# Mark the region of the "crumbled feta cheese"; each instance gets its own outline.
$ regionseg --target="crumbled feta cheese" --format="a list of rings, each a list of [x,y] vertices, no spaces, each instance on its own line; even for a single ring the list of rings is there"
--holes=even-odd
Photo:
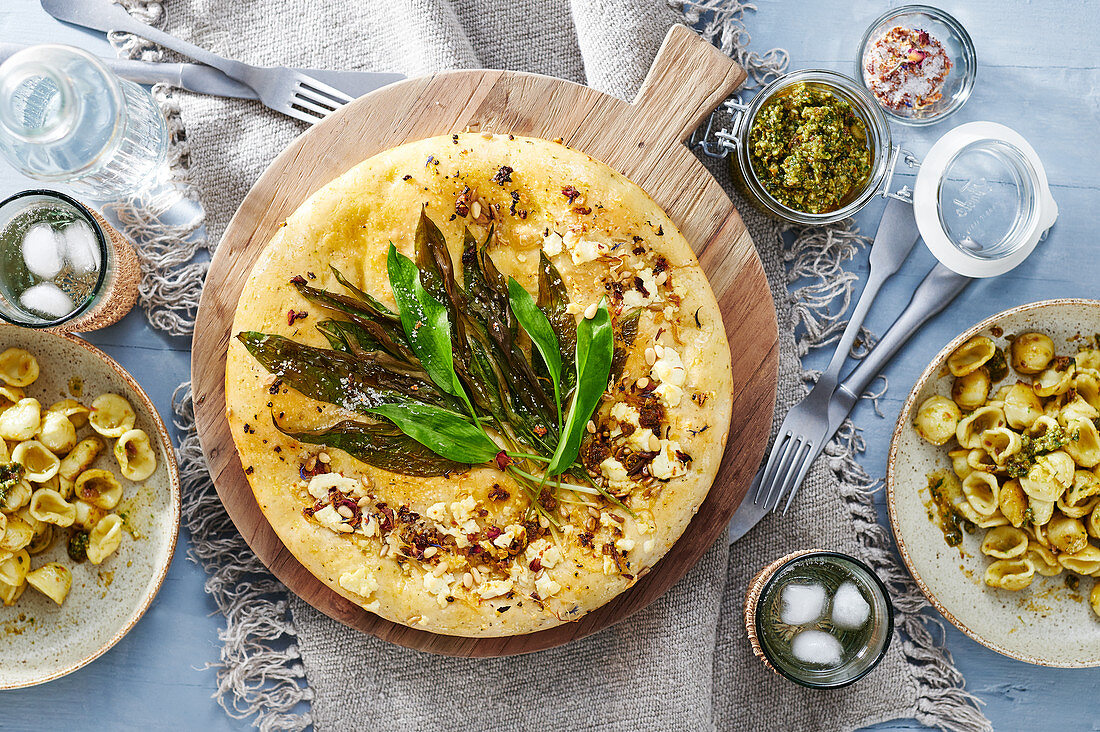
[[[450,503],[450,509],[455,521],[459,524],[463,524],[473,519],[473,513],[477,506],[477,503],[473,496],[469,496],[460,501]]]
[[[543,553],[541,559],[542,566],[548,568],[553,568],[564,559],[560,549],[557,545],[550,545]]]
[[[338,473],[324,473],[313,476],[308,485],[308,491],[314,498],[324,499],[328,497],[329,489],[334,488],[345,494],[354,492],[362,486],[356,479],[344,477]]]
[[[614,574],[617,570],[617,566],[612,558],[607,555],[603,555],[603,573],[606,575]]]
[[[378,522],[372,514],[364,514],[364,517],[357,531],[369,537],[373,537],[380,534]]]
[[[344,522],[344,518],[340,516],[331,504],[326,506],[314,513],[313,518],[322,525],[336,532],[346,533],[354,530]]]
[[[628,552],[635,548],[635,540],[628,538],[619,538],[615,543],[616,548],[621,551]]]
[[[606,246],[596,241],[579,237],[575,232],[571,231],[565,235],[563,241],[570,254],[572,260],[575,265],[580,265],[597,259],[603,252],[606,248]]]
[[[650,450],[650,438],[656,435],[653,430],[648,428],[644,429],[638,428],[627,439],[627,445],[634,450],[640,452],[645,452]]]
[[[612,512],[601,512],[599,519],[600,525],[609,528],[616,528],[620,526],[619,522],[614,519]]]
[[[438,523],[443,523],[448,521],[449,516],[447,512],[447,506],[445,502],[439,502],[429,506],[425,513],[426,517]]]
[[[373,594],[377,589],[379,585],[377,579],[373,573],[368,573],[366,567],[361,567],[353,571],[343,573],[339,578],[338,583],[340,587],[361,597],[366,598]]]
[[[522,525],[516,524],[512,524],[507,526],[503,533],[493,540],[493,545],[499,548],[508,548],[513,542],[525,529]]]
[[[545,574],[536,578],[535,587],[541,599],[548,599],[561,590],[561,585],[557,582]]]
[[[638,428],[639,424],[640,414],[636,408],[624,402],[616,402],[613,406],[610,413],[612,418],[621,422],[631,424]]]
[[[675,441],[662,441],[661,450],[649,465],[651,475],[661,480],[667,480],[684,474],[685,470],[684,466],[674,454],[681,449],[679,443]]]
[[[424,589],[435,597],[438,605],[445,608],[449,603],[446,601],[446,597],[452,594],[451,589],[451,585],[455,579],[454,575],[450,573],[445,573],[437,576],[430,572],[423,575],[423,579]]]
[[[563,244],[563,238],[556,232],[550,232],[544,239],[542,249],[548,257],[556,256],[562,252]]]
[[[673,383],[663,382],[654,390],[659,400],[668,407],[676,407],[681,403],[683,392],[681,387]]]
[[[663,383],[667,383],[682,387],[686,379],[686,371],[678,351],[665,346],[660,353],[660,357],[656,361],[651,369],[651,377]]]
[[[632,310],[644,307],[648,304],[647,298],[641,292],[631,289],[624,292],[622,300],[623,310]]]
[[[612,457],[608,457],[600,463],[601,472],[611,485],[622,484],[629,481],[629,475],[627,471],[620,461]]]
[[[512,590],[513,584],[513,579],[506,579],[504,580],[492,580],[484,583],[480,586],[479,595],[482,599],[489,599],[505,595]]]
[[[656,542],[652,538],[644,542],[642,547],[644,552],[648,553],[652,551]]]

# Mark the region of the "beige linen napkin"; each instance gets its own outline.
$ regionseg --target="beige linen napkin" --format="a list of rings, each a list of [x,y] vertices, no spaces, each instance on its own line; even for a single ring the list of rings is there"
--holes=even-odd
[[[651,730],[766,729],[845,730],[903,716],[955,730],[988,729],[945,651],[935,645],[920,612],[924,601],[896,562],[865,489],[872,483],[854,460],[859,435],[849,429],[815,466],[790,516],[766,520],[731,550],[723,538],[675,588],[645,611],[587,640],[529,656],[488,660],[450,659],[402,649],[347,629],[296,598],[285,596],[231,529],[211,489],[193,433],[181,450],[194,550],[212,573],[208,588],[227,617],[219,697],[233,714],[255,717],[266,728],[299,728],[311,722],[319,729],[574,729]],[[131,12],[162,23],[169,32],[232,58],[258,64],[349,68],[421,74],[449,68],[499,67],[560,76],[629,99],[639,85],[669,26],[688,19],[759,76],[783,61],[782,53],[750,54],[739,3],[707,0],[705,6],[669,7],[661,0],[376,0],[364,3],[322,3],[315,0],[254,0],[242,4],[207,0],[170,0],[167,4],[130,0]],[[875,566],[894,591],[900,630],[880,668],[853,688],[829,692],[809,691],[771,674],[750,654],[740,609],[748,580],[761,566],[792,549],[822,547],[856,554]],[[799,352],[833,335],[840,324],[827,311],[828,295],[847,296],[852,282],[838,266],[864,241],[842,228],[801,232],[784,246],[776,223],[737,201],[768,274],[781,325],[778,414],[805,393]],[[207,213],[211,247],[254,180],[304,126],[249,102],[180,93],[166,95],[165,106],[186,131],[176,144]],[[122,38],[126,51],[156,57],[159,51]],[[184,426],[191,425],[186,393],[178,406]],[[807,276],[812,284],[792,295],[787,285]],[[710,167],[730,190],[724,164]],[[797,344],[794,333],[800,324],[808,334]]]

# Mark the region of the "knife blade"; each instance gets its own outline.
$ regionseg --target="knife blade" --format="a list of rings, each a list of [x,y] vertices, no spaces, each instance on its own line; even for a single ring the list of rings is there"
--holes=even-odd
[[[897,352],[922,325],[945,308],[972,280],[937,263],[918,286],[907,306],[874,347],[838,387],[830,399],[828,415],[828,434],[812,459],[816,458],[842,425],[862,394]],[[747,497],[752,495],[761,478],[762,470],[754,478],[753,483],[731,520],[728,529],[728,543],[733,544],[763,519],[767,511]]]

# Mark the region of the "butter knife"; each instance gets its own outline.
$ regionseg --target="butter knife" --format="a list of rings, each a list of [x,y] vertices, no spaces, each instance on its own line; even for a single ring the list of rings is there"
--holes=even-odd
[[[256,93],[249,87],[228,77],[220,71],[206,65],[189,63],[157,63],[97,56],[99,60],[120,77],[142,84],[166,83],[172,86],[197,93],[244,99],[258,99]],[[30,46],[12,43],[0,43],[0,63],[15,53]]]
[[[907,306],[873,348],[838,387],[830,399],[828,415],[829,424],[827,437],[820,442],[821,447],[811,459],[815,459],[846,419],[861,395],[911,336],[931,318],[943,310],[972,280],[937,263],[918,286]],[[759,522],[767,512],[763,503],[758,504],[751,499],[762,476],[762,469],[756,475],[740,506],[730,521],[728,532],[729,543],[733,544]]]

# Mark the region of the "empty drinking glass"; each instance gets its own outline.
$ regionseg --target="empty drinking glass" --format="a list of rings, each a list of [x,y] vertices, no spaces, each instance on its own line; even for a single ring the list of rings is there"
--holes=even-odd
[[[129,197],[156,183],[166,157],[168,136],[164,118],[151,94],[135,83],[120,79],[95,57],[79,49],[60,45],[39,45],[17,52],[0,66],[0,152],[15,167],[28,177],[53,183],[65,183],[75,194],[94,200],[115,200]]]

